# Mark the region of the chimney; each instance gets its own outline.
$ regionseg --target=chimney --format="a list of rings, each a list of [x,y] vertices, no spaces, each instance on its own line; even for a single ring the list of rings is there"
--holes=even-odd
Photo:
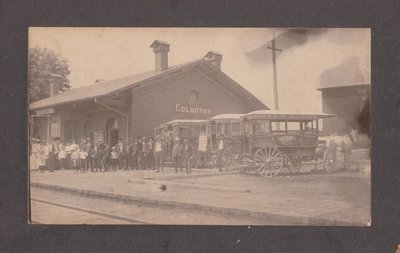
[[[160,72],[168,69],[168,54],[170,45],[166,42],[158,40],[156,40],[149,46],[152,47],[155,54],[155,72]]]
[[[49,93],[50,97],[54,96],[59,94],[60,89],[60,85],[62,77],[59,75],[54,74],[50,74],[51,79],[50,87],[50,91]]]
[[[221,70],[222,54],[214,51],[209,51],[204,57],[204,59],[216,67],[220,70]]]

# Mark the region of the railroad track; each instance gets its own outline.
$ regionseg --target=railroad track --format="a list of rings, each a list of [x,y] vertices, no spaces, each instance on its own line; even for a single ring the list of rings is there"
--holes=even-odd
[[[87,214],[94,216],[111,219],[114,220],[121,221],[133,224],[151,224],[150,222],[135,218],[118,216],[87,209],[79,207],[66,205],[61,203],[54,202],[42,199],[35,198],[31,198],[31,201],[56,207],[75,211]],[[32,224],[44,224],[43,222],[33,219],[31,220]]]

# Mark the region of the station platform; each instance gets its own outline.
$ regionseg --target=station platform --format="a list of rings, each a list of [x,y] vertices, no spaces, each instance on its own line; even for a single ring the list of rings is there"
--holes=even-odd
[[[238,217],[253,217],[261,221],[258,225],[268,225],[271,219],[281,225],[311,225],[366,226],[370,224],[370,175],[361,171],[346,171],[330,174],[319,172],[312,173],[308,170],[293,177],[284,174],[273,178],[264,178],[254,174],[245,174],[237,172],[220,172],[210,169],[193,169],[193,173],[188,175],[183,172],[177,173],[171,168],[165,168],[164,173],[155,173],[155,171],[128,171],[79,173],[65,170],[50,172],[30,171],[30,187],[74,194],[90,198],[98,198],[160,208],[178,208],[182,210],[216,213],[227,216]],[[172,218],[167,224],[175,224]]]

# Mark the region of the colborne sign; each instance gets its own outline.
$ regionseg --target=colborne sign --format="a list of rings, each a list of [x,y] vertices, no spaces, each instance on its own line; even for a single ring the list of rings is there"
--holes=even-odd
[[[199,114],[212,114],[212,112],[210,108],[195,107],[182,105],[180,104],[176,104],[175,106],[176,112],[188,113]]]

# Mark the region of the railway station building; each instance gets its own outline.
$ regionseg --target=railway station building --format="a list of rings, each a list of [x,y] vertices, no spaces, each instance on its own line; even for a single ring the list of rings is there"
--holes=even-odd
[[[89,137],[96,143],[107,143],[113,146],[120,137],[126,141],[130,141],[139,135],[152,137],[154,126],[176,119],[207,119],[215,115],[225,113],[246,113],[256,110],[269,109],[268,107],[227,75],[221,71],[222,54],[210,51],[201,59],[188,63],[175,66],[168,66],[168,53],[171,46],[166,42],[156,40],[150,45],[155,55],[155,70],[128,76],[113,80],[98,81],[90,85],[70,90],[60,94],[56,83],[52,84],[49,97],[31,103],[29,107],[30,113],[30,137],[46,140],[57,137],[66,142],[74,140],[78,142],[83,138]]]

